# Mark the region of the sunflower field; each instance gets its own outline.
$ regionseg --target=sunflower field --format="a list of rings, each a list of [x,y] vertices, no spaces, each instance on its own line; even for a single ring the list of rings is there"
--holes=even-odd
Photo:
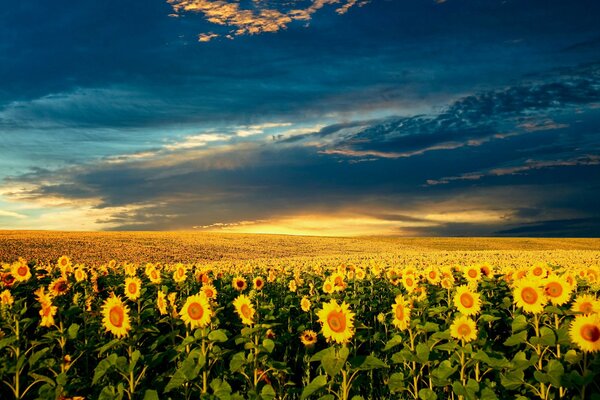
[[[583,399],[600,398],[600,301],[596,298],[600,285],[600,269],[597,263],[582,264],[462,262],[457,257],[454,263],[391,262],[373,257],[353,265],[306,259],[290,265],[258,261],[244,264],[108,262],[91,267],[64,256],[49,263],[14,260],[0,265],[0,399],[326,399],[330,400],[363,399]]]

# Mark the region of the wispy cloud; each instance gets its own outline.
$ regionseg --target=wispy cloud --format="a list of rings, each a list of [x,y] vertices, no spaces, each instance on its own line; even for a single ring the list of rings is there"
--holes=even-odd
[[[294,0],[282,3],[276,8],[270,2],[267,6],[261,2],[253,2],[251,8],[245,8],[238,2],[226,0],[167,0],[177,15],[190,12],[202,13],[209,23],[233,28],[232,34],[236,36],[261,34],[267,32],[276,32],[285,28],[294,21],[302,21],[306,23],[311,20],[314,13],[327,5],[343,4],[335,9],[338,14],[344,14],[353,6],[366,4],[370,0],[311,0],[307,7],[299,8],[295,5],[304,3],[304,1]],[[206,42],[221,35],[212,32],[199,34],[199,41]],[[229,33],[225,35],[230,37]]]

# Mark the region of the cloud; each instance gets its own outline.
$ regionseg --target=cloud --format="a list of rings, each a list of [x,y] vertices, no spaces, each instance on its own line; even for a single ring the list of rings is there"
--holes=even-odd
[[[5,210],[0,210],[0,218],[5,217],[12,218],[23,219],[27,218],[27,216],[23,214],[11,211]]]
[[[244,35],[254,35],[269,32],[276,32],[285,28],[294,21],[302,21],[306,22],[312,20],[312,15],[326,5],[339,4],[341,0],[311,0],[309,6],[304,8],[296,8],[296,3],[304,3],[297,0],[281,3],[278,8],[271,8],[271,4],[265,5],[261,2],[252,2],[252,8],[243,8],[238,2],[221,0],[167,0],[177,15],[190,12],[203,14],[206,20],[213,24],[233,28],[233,34],[237,36]],[[342,0],[342,5],[335,10],[339,14],[345,14],[349,9],[357,4],[362,6],[369,1]],[[219,35],[212,33],[199,34],[199,41],[206,42]]]
[[[468,181],[479,180],[485,177],[512,175],[522,174],[534,170],[562,167],[585,166],[593,166],[600,165],[600,156],[596,155],[586,155],[577,158],[565,160],[526,160],[525,164],[521,165],[498,168],[494,168],[486,171],[472,172],[450,177],[445,177],[435,180],[427,180],[427,185],[433,185],[448,184],[457,181]]]

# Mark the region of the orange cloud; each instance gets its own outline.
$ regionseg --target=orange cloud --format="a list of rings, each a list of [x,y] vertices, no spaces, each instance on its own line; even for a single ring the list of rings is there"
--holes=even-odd
[[[215,24],[234,28],[233,35],[260,34],[266,32],[276,32],[287,27],[292,21],[310,21],[314,13],[327,5],[344,3],[335,10],[339,14],[344,14],[352,7],[356,5],[362,6],[369,0],[312,0],[309,6],[305,8],[294,8],[295,1],[284,4],[291,4],[292,7],[283,5],[279,9],[266,7],[259,2],[254,4],[252,9],[243,9],[238,2],[234,2],[222,0],[167,0],[177,14],[188,12],[202,13],[208,21]],[[199,41],[206,42],[220,35],[211,32],[199,34]]]

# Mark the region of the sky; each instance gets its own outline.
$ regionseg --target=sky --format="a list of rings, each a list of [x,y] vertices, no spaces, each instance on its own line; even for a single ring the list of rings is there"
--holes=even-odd
[[[182,230],[348,236],[359,235],[448,236],[600,236],[600,2],[593,0],[477,0],[113,0],[97,1],[33,0],[7,3],[0,11],[0,229],[91,230]]]

